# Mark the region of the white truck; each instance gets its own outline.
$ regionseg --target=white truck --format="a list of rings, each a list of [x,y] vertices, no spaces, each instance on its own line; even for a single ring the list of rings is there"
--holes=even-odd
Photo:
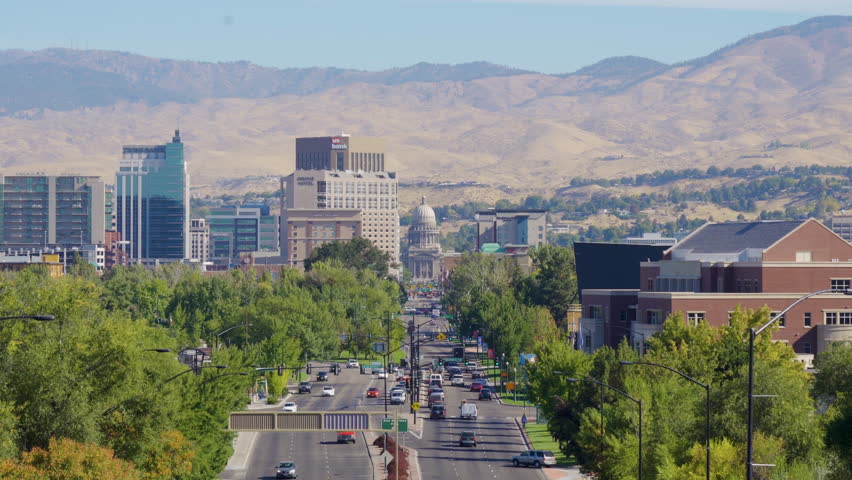
[[[460,418],[467,419],[471,419],[475,420],[477,417],[477,404],[469,402],[463,402],[460,407]]]

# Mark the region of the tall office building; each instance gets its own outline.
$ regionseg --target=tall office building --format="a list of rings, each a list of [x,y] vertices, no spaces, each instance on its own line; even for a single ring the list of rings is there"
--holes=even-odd
[[[190,220],[190,232],[191,242],[190,259],[203,263],[208,261],[209,257],[210,229],[205,218],[195,218]]]
[[[13,175],[0,177],[0,244],[17,248],[59,246],[69,247],[104,243],[106,231],[111,223],[111,213],[107,208],[107,195],[105,183],[98,177],[78,176]]]
[[[279,251],[278,224],[278,215],[270,215],[270,208],[266,205],[227,205],[211,210],[207,218],[210,234],[210,257],[238,259],[242,253],[266,251]]]
[[[190,253],[189,218],[189,178],[179,131],[176,130],[172,141],[164,145],[124,145],[117,175],[115,203],[117,228],[126,243],[126,251],[130,260],[139,261],[146,259],[165,259],[180,260],[188,257]]]
[[[367,172],[385,172],[385,143],[383,139],[367,137],[353,137],[346,135],[341,136],[300,138],[296,138],[296,170],[305,170],[360,171]]]
[[[305,259],[310,257],[313,249],[326,242],[360,236],[369,240],[380,249],[389,254],[392,264],[399,264],[399,237],[398,182],[395,172],[385,172],[384,141],[380,139],[356,137],[342,135],[336,137],[296,138],[296,155],[297,171],[285,178],[286,188],[281,221],[281,250],[293,266],[302,266]],[[299,235],[309,234],[313,236],[307,243],[301,242]],[[360,211],[360,215],[354,215],[353,211]]]

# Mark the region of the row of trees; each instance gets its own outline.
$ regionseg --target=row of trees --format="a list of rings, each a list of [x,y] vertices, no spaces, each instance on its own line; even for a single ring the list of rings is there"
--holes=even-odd
[[[400,310],[400,289],[397,283],[377,275],[369,269],[350,269],[331,258],[325,262],[315,262],[306,274],[285,268],[279,275],[233,272],[210,278],[191,268],[169,263],[153,271],[141,267],[119,268],[99,278],[87,263],[75,263],[64,278],[52,278],[38,267],[18,273],[0,273],[0,315],[53,314],[53,322],[0,321],[0,435],[0,478],[51,478],[52,465],[67,465],[75,470],[63,478],[212,479],[223,469],[231,453],[232,434],[225,432],[227,413],[244,408],[257,375],[251,366],[298,366],[306,362],[337,358],[346,350],[363,355],[370,349],[370,335],[385,336],[383,319]],[[227,369],[203,368],[197,375],[176,361],[175,351],[206,344],[213,349],[212,363]],[[287,377],[267,374],[273,397],[286,387]],[[397,339],[404,338],[405,330],[397,326],[391,333]],[[170,353],[158,353],[155,349],[171,349]]]
[[[498,354],[505,354],[510,366],[518,361],[518,353],[531,351],[536,343],[548,341],[558,336],[557,324],[565,320],[569,304],[576,301],[576,280],[573,253],[571,249],[546,245],[532,249],[530,256],[536,268],[533,274],[524,274],[514,259],[476,253],[466,254],[461,263],[451,271],[442,301],[446,308],[455,314],[457,327],[462,335],[470,335],[476,330]]]
[[[713,329],[705,323],[688,327],[679,314],[668,318],[661,332],[648,339],[649,350],[642,358],[623,341],[618,349],[602,348],[589,355],[570,347],[566,342],[541,343],[537,348],[538,361],[529,368],[530,394],[548,421],[548,427],[566,454],[573,455],[584,471],[598,478],[635,478],[638,461],[638,409],[635,403],[609,389],[604,389],[604,419],[601,418],[601,388],[592,382],[567,382],[568,377],[582,379],[584,375],[619,389],[643,401],[644,459],[643,478],[659,480],[703,480],[705,463],[705,390],[670,372],[651,366],[623,365],[620,361],[643,361],[667,365],[711,386],[712,423],[711,452],[712,478],[722,480],[742,479],[745,472],[747,353],[748,328],[767,322],[769,310],[755,311],[735,310],[729,326]],[[850,407],[852,346],[839,346],[817,357],[815,377],[805,372],[788,345],[771,341],[771,331],[759,336],[756,351],[756,391],[778,397],[758,400],[755,407],[755,462],[777,465],[772,468],[755,468],[755,479],[852,479],[852,411]]]

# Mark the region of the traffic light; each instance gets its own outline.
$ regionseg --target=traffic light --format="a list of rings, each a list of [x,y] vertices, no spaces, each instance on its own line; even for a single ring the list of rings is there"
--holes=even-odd
[[[494,365],[497,369],[498,368],[500,367],[500,360],[495,358],[494,361]]]
[[[443,359],[439,357],[438,360],[438,364],[439,366],[443,366]]]
[[[465,366],[469,366],[470,365],[470,361],[467,359],[465,359],[464,362]]]
[[[411,378],[406,378],[405,380],[406,384],[406,388],[409,392],[411,389]]]
[[[282,365],[278,367],[277,368],[277,372],[278,376],[283,376],[284,370],[284,366]]]
[[[310,375],[311,373],[311,368],[312,368],[310,363],[308,363],[305,368],[307,374]]]

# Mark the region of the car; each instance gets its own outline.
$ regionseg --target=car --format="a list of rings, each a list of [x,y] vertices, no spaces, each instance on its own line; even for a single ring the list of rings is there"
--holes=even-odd
[[[439,403],[437,404],[433,404],[430,410],[430,419],[446,419],[446,410],[443,404]]]
[[[429,394],[438,392],[443,393],[443,388],[437,385],[430,385],[429,390],[428,389]]]
[[[355,432],[349,431],[342,431],[337,433],[337,443],[356,443]]]
[[[310,394],[312,389],[312,387],[311,383],[307,381],[304,381],[299,384],[298,393],[303,394],[301,393],[306,393]]]
[[[335,390],[333,386],[327,385],[322,388],[322,396],[335,396]]]
[[[297,478],[296,467],[296,463],[288,461],[284,461],[279,463],[276,468],[276,478],[291,479]]]
[[[291,412],[296,413],[298,408],[296,403],[294,402],[284,402],[282,410],[285,412]]]
[[[464,377],[461,375],[454,375],[451,379],[451,385],[455,386],[459,386],[463,387],[464,385]]]
[[[316,379],[316,381],[327,381],[328,379],[328,372],[320,371],[322,372],[318,372]]]
[[[479,379],[484,378],[484,376],[483,372],[479,371],[473,371],[471,375],[472,379]]]
[[[355,359],[349,359],[347,363],[347,368],[358,368],[359,366],[359,364],[357,360]]]
[[[366,393],[366,395],[369,399],[370,397],[379,398],[380,396],[380,389],[376,387],[369,387]]]
[[[482,388],[479,394],[479,400],[489,400],[489,401],[493,399],[493,393],[491,389],[487,388]]]
[[[401,393],[405,392],[405,390],[404,386],[395,386],[390,389],[391,394],[392,394],[396,392],[401,392]]]
[[[392,391],[390,397],[390,403],[393,405],[401,405],[405,403],[405,393],[401,391]]]
[[[468,402],[464,401],[460,407],[460,413],[459,417],[465,419],[471,419],[476,420],[478,413],[477,407],[475,403]]]
[[[430,380],[429,385],[430,389],[433,386],[435,386],[439,388],[442,388],[443,384],[444,383],[438,380]]]
[[[471,431],[461,431],[459,438],[459,446],[469,446],[476,447],[478,442],[477,436],[476,436],[475,432]]]
[[[387,378],[388,374],[383,368],[376,373],[378,379],[379,378]]]
[[[483,384],[478,382],[472,382],[470,386],[470,391],[476,391],[478,392],[482,390],[483,388]]]
[[[534,450],[532,451],[527,451],[512,457],[512,464],[516,467],[523,465],[524,466],[532,466],[536,468],[543,466],[552,466],[557,464],[556,459],[552,451],[538,450]]]

